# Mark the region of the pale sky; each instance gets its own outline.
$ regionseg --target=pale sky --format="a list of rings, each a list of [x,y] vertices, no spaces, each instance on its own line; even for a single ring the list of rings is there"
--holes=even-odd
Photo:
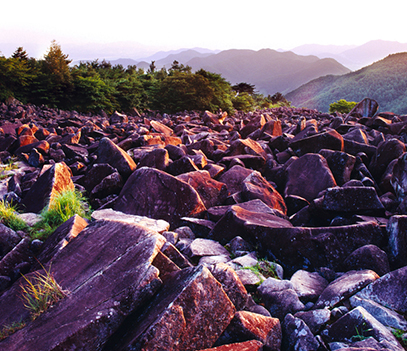
[[[27,0],[9,1],[3,0],[1,5],[0,38],[0,52],[7,57],[19,46],[26,48],[30,56],[37,57],[43,56],[54,38],[62,47],[77,44],[89,45],[95,43],[132,42],[149,47],[152,51],[199,47],[215,50],[238,49],[290,49],[305,44],[361,45],[371,40],[380,39],[407,43],[407,33],[403,0],[343,0],[339,1],[321,0],[248,0],[244,1],[220,0],[193,1],[189,0],[122,0],[108,1],[72,0],[67,2],[54,0]],[[14,45],[12,52],[6,44]]]

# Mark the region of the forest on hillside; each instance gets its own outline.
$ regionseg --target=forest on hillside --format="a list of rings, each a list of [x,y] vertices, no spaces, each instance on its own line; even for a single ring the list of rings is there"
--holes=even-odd
[[[332,102],[340,99],[344,99],[350,101],[360,101],[366,97],[374,99],[379,103],[380,111],[391,111],[398,114],[407,114],[407,53],[399,53],[387,56],[386,58],[362,69],[340,76],[334,76],[330,75],[316,79],[291,92],[286,96],[295,106],[313,108],[326,112]]]
[[[107,113],[118,111],[126,112],[134,108],[140,111],[149,110],[171,113],[188,110],[226,111],[230,114],[236,110],[249,111],[258,108],[268,108],[288,103],[280,93],[266,97],[257,93],[253,85],[246,83],[237,84],[233,86],[220,75],[201,69],[193,73],[190,67],[174,61],[170,68],[157,70],[153,61],[147,71],[131,66],[113,65],[105,61],[82,62],[72,67],[68,55],[63,52],[59,44],[53,41],[46,55],[40,60],[29,57],[26,51],[21,47],[17,48],[11,57],[0,56],[0,103],[12,97],[24,103],[29,103],[85,113],[98,113],[103,110]]]

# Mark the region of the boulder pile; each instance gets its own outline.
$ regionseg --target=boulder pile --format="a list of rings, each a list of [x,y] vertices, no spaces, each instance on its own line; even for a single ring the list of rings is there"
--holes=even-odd
[[[21,218],[31,224],[53,196],[67,189],[76,189],[86,196],[93,211],[89,219],[75,215],[60,226],[44,241],[32,240],[28,233],[0,225],[0,350],[55,350],[196,350],[239,351],[384,350],[404,351],[407,346],[407,118],[388,112],[377,113],[377,103],[365,98],[348,115],[319,113],[315,110],[283,107],[229,116],[225,113],[188,112],[171,115],[133,111],[126,113],[87,115],[12,102],[0,105],[0,158],[3,164],[0,197],[18,206]],[[38,276],[52,277],[60,286],[62,297],[35,318],[29,313],[24,293]],[[18,169],[6,170],[5,166],[13,161]]]

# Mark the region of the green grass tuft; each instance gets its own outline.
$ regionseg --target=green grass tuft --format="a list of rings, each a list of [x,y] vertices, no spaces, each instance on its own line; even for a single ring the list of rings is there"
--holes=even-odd
[[[22,321],[14,322],[8,325],[4,325],[2,329],[0,331],[0,341],[3,340],[12,334],[26,326],[26,322],[21,320]]]
[[[36,271],[34,277],[29,279],[24,275],[22,275],[27,284],[20,283],[20,286],[22,290],[22,298],[24,302],[24,306],[30,311],[33,320],[50,307],[50,306],[66,296],[66,293],[55,280],[49,269],[48,271],[44,269],[45,271],[45,275]]]
[[[39,239],[44,240],[60,225],[76,214],[87,219],[89,217],[90,209],[85,199],[80,192],[73,190],[68,190],[55,195],[48,205],[41,213],[42,220],[35,225],[30,231],[30,234],[33,239]]]
[[[21,230],[25,230],[28,228],[26,223],[25,222],[25,221],[18,217],[18,215],[16,212],[15,206],[14,206],[3,200],[1,201],[0,202],[0,220],[3,224],[12,229],[16,231]]]

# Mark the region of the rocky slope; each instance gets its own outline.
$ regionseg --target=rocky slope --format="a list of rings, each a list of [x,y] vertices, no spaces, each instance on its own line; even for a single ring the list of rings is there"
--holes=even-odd
[[[1,129],[0,156],[4,163],[14,154],[20,158],[19,168],[3,180],[2,197],[14,200],[23,212],[39,213],[54,193],[74,186],[88,197],[94,211],[90,221],[74,215],[43,242],[30,240],[26,233],[0,225],[0,327],[4,329],[16,322],[26,321],[26,326],[0,341],[0,350],[347,350],[403,350],[407,329],[407,214],[406,117],[387,113],[378,114],[376,101],[364,100],[347,116],[322,114],[315,110],[283,108],[233,115],[192,112],[174,115],[141,114],[84,116],[76,113],[22,105],[15,101],[0,105]],[[51,272],[66,296],[32,321],[21,297],[27,280],[44,271]]]

